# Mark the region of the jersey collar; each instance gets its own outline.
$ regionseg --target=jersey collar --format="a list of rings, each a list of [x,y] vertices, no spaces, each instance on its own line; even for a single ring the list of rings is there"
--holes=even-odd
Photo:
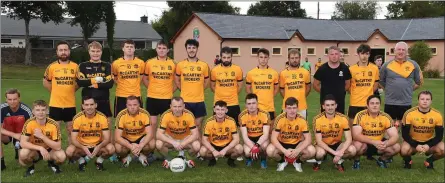
[[[420,111],[420,110],[419,106],[417,109],[420,113],[425,114],[429,113],[431,110],[431,108],[428,108],[430,109],[426,112]]]
[[[266,69],[269,69],[269,66],[267,65]],[[261,69],[258,65],[257,68],[257,69]]]
[[[199,60],[201,59],[197,58],[196,62],[201,61]],[[193,62],[188,59],[188,58],[186,60],[189,62]]]

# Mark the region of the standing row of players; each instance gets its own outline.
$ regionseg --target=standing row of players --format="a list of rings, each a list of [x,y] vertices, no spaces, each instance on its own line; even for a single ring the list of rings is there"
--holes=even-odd
[[[74,93],[78,86],[84,87],[81,96],[93,96],[98,104],[98,110],[108,117],[109,124],[111,124],[111,114],[109,98],[109,89],[113,86],[113,82],[117,84],[114,111],[115,115],[125,108],[126,98],[131,95],[137,96],[141,107],[143,102],[140,98],[140,82],[142,81],[148,88],[146,106],[153,124],[157,124],[157,116],[167,110],[174,91],[178,88],[185,103],[185,107],[196,116],[195,124],[199,127],[206,113],[204,101],[204,90],[211,80],[211,88],[215,93],[215,101],[222,100],[228,103],[228,115],[236,120],[240,110],[237,99],[241,88],[243,76],[241,69],[237,66],[231,63],[231,49],[226,47],[221,50],[222,64],[209,71],[207,64],[196,57],[199,45],[196,40],[187,40],[185,46],[189,57],[175,65],[173,61],[167,57],[167,44],[160,42],[157,46],[158,56],[145,63],[134,56],[134,44],[131,40],[123,43],[124,56],[116,61],[111,65],[100,61],[102,46],[94,41],[89,47],[91,60],[78,66],[73,62],[69,61],[69,45],[63,41],[57,45],[57,53],[59,60],[50,65],[45,73],[44,86],[51,92],[50,107],[50,117],[58,121],[66,121],[68,132],[72,132],[71,121],[76,112]],[[303,69],[299,68],[300,53],[296,50],[290,50],[288,57],[291,66],[279,74],[268,66],[269,53],[267,49],[260,49],[258,53],[259,66],[247,73],[246,81],[246,89],[248,93],[256,93],[259,97],[258,101],[260,109],[268,112],[271,120],[275,119],[275,111],[272,98],[280,91],[284,98],[295,97],[300,103],[298,112],[306,119],[306,97],[310,91],[310,73]],[[367,63],[370,49],[368,45],[361,45],[357,50],[360,60],[356,66],[366,70],[361,72],[367,78],[352,80],[352,88],[349,79],[353,76],[360,76],[360,72],[355,74],[351,76],[349,69],[345,70],[342,64],[338,63],[339,48],[335,47],[329,48],[328,63],[321,66],[314,76],[314,87],[316,91],[320,91],[322,103],[326,94],[333,93],[339,105],[337,111],[344,112],[344,96],[347,91],[351,90],[351,99],[355,87],[358,98],[358,103],[362,103],[374,92],[379,72],[371,71],[373,65]],[[418,67],[414,65],[408,69],[413,74],[409,74],[407,78],[411,77]],[[355,115],[350,108],[349,113],[351,122]],[[343,81],[343,85],[334,85],[339,81]],[[405,61],[403,62],[413,65],[412,62]],[[329,68],[335,64],[338,68]]]

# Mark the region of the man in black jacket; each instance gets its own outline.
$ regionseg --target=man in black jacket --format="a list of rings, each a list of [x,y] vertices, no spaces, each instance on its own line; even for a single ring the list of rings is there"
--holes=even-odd
[[[79,87],[83,87],[81,95],[84,96],[92,96],[95,100],[97,104],[97,110],[107,116],[108,122],[110,127],[112,126],[111,121],[112,114],[111,109],[109,98],[109,91],[113,86],[114,82],[112,78],[111,71],[111,63],[101,61],[102,50],[102,46],[99,42],[93,41],[88,47],[90,57],[90,61],[82,62],[84,63],[79,64],[79,72],[76,80]]]

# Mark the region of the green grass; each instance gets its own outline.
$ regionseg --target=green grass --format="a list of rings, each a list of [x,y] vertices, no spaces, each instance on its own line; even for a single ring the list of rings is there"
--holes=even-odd
[[[426,156],[417,155],[413,157],[413,170],[403,170],[402,165],[402,159],[398,156],[394,157],[394,162],[390,164],[388,169],[381,169],[372,161],[362,159],[361,170],[355,172],[351,169],[352,161],[345,161],[346,172],[342,175],[334,168],[332,162],[323,163],[321,171],[313,172],[310,163],[303,164],[304,173],[297,173],[290,164],[283,172],[275,172],[277,162],[270,160],[268,163],[269,167],[266,171],[259,168],[259,163],[255,162],[253,167],[247,169],[242,162],[237,162],[238,168],[229,168],[224,159],[220,159],[216,167],[208,168],[207,163],[198,161],[196,169],[187,169],[182,173],[174,174],[168,170],[161,168],[161,162],[155,162],[145,169],[138,163],[132,163],[129,168],[120,168],[118,164],[112,164],[106,161],[105,166],[108,171],[102,172],[95,170],[93,163],[89,163],[86,173],[78,173],[77,165],[69,165],[65,163],[62,167],[63,172],[59,175],[55,175],[46,167],[46,163],[41,162],[36,165],[36,172],[34,176],[27,178],[23,178],[24,168],[19,166],[18,162],[13,158],[14,154],[12,145],[4,146],[5,158],[7,169],[2,172],[1,181],[8,182],[104,182],[177,182],[181,181],[196,182],[284,182],[290,181],[295,182],[408,182],[444,182],[444,166],[443,159],[435,162],[435,170],[431,171],[425,169],[422,164]],[[22,94],[21,101],[29,105],[36,99],[42,99],[49,100],[49,93],[43,88],[41,80],[45,67],[31,67],[2,65],[2,94],[8,88],[18,88]],[[423,89],[427,89],[433,92],[434,96],[433,106],[440,111],[444,111],[444,89],[443,80],[426,80],[425,85],[414,93],[416,94]],[[308,98],[308,119],[311,120],[319,110],[319,94],[313,91]],[[206,93],[206,103],[208,115],[212,112],[213,93],[207,88]],[[275,96],[275,103],[276,111],[281,112],[282,96]],[[245,92],[243,91],[239,96],[241,108],[244,108],[244,102]],[[77,106],[80,106],[80,90],[76,92]],[[66,132],[62,130],[63,139],[66,139]],[[114,99],[114,88],[110,97],[110,99]],[[62,147],[67,148],[65,140]],[[142,93],[146,94],[145,86]],[[180,95],[177,91],[174,95]]]

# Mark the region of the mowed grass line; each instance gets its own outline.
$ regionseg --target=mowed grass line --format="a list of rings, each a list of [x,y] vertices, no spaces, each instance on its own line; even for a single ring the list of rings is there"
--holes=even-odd
[[[14,159],[14,153],[11,144],[4,146],[5,158],[7,169],[2,172],[1,181],[6,182],[111,182],[174,182],[178,181],[197,182],[283,182],[291,181],[296,182],[408,182],[444,182],[444,166],[443,159],[435,162],[435,170],[429,171],[422,166],[425,156],[417,155],[413,157],[413,170],[403,170],[402,165],[402,160],[399,155],[394,158],[394,162],[390,164],[388,169],[378,168],[374,161],[369,161],[362,157],[361,170],[355,172],[351,169],[352,161],[345,161],[346,172],[342,175],[334,168],[332,162],[328,161],[322,164],[322,169],[316,173],[312,171],[311,164],[307,163],[303,164],[304,173],[297,173],[291,164],[282,172],[275,172],[277,162],[268,160],[268,170],[261,170],[257,161],[252,168],[245,168],[244,162],[237,162],[238,168],[228,168],[225,159],[220,159],[216,167],[208,168],[207,161],[202,162],[196,161],[197,165],[196,169],[188,169],[184,172],[174,174],[168,170],[161,168],[161,162],[156,162],[145,168],[133,161],[129,168],[120,168],[120,164],[112,164],[106,161],[105,166],[108,171],[100,172],[95,170],[94,163],[90,162],[87,167],[87,171],[83,173],[78,172],[77,165],[69,165],[65,163],[62,167],[63,173],[55,176],[43,161],[36,164],[36,174],[28,178],[23,178],[24,168],[19,166],[18,162]],[[22,102],[31,105],[33,100],[40,99],[49,100],[49,93],[43,88],[41,80],[45,67],[35,67],[31,68],[25,67],[6,66],[2,65],[2,80],[4,75],[4,69],[16,75],[2,81],[2,94],[8,88],[18,88],[22,94]],[[424,86],[415,92],[416,97],[419,91],[427,89],[433,92],[434,96],[433,106],[440,111],[444,111],[444,89],[443,80],[426,80]],[[312,119],[319,110],[319,94],[312,91],[308,98],[308,119],[310,127]],[[205,93],[208,117],[212,114],[213,94],[208,88]],[[275,99],[276,112],[281,112],[282,97],[278,95]],[[245,93],[243,89],[239,97],[240,105],[243,110]],[[80,89],[76,94],[77,110],[80,111]],[[62,124],[62,137],[66,139],[65,128]],[[114,87],[110,97],[113,105],[114,97]],[[144,86],[140,89],[145,97],[146,90]],[[8,79],[22,79],[22,78],[35,80],[10,80]],[[65,139],[63,145],[64,150],[67,145]],[[179,96],[179,91],[174,94]]]

